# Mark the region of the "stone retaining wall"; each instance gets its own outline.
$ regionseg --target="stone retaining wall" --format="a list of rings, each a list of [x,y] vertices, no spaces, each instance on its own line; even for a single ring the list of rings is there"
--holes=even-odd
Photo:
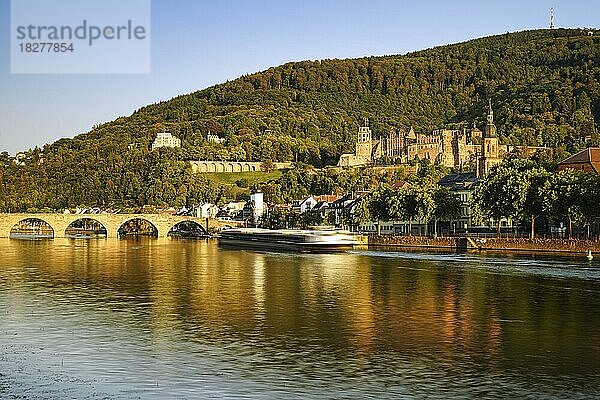
[[[380,236],[369,236],[368,243],[371,246],[388,246],[411,247],[445,248],[457,248],[457,238],[436,238],[420,236],[386,236],[382,235]]]
[[[262,162],[244,162],[222,161],[189,161],[193,173],[220,173],[227,172],[234,173],[262,171]],[[289,162],[279,162],[273,163],[274,169],[289,169],[293,167],[293,164]]]
[[[512,238],[485,238],[487,239],[474,240],[480,250],[503,250],[520,251],[569,252],[586,252],[591,249],[594,252],[600,252],[600,242],[587,240],[551,239],[542,239]]]
[[[470,237],[469,239],[452,237],[438,238],[415,236],[380,236],[368,236],[368,246],[386,246],[409,247],[439,248],[481,250],[524,251],[549,252],[570,252],[585,253],[589,250],[600,253],[600,242],[597,241],[560,239],[541,239],[515,238],[476,238]]]

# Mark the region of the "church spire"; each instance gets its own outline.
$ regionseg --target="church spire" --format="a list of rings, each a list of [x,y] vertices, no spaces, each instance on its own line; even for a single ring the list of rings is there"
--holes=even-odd
[[[483,136],[483,140],[481,144],[481,152],[478,161],[477,176],[481,178],[486,176],[492,166],[497,164],[500,162],[499,151],[499,141],[494,123],[494,117],[491,103],[491,99],[489,99],[489,103],[487,115],[487,122]]]
[[[485,137],[496,137],[496,127],[494,123],[494,114],[491,103],[491,99],[489,99],[489,105],[487,115],[487,124],[485,130]]]
[[[488,125],[493,125],[494,114],[493,111],[491,103],[491,99],[487,99],[489,100],[489,106],[487,116],[487,121]]]

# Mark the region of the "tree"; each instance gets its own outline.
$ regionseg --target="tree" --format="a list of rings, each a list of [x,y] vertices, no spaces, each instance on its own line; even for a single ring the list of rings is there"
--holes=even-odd
[[[328,212],[325,217],[323,222],[327,225],[331,226],[335,226],[336,224],[336,216],[335,212]]]
[[[225,149],[221,149],[216,152],[216,157],[218,160],[225,161],[230,160],[231,157],[229,151]]]
[[[479,208],[484,216],[494,219],[497,224],[497,231],[499,237],[500,235],[500,223],[502,218],[516,218],[523,214],[527,197],[530,187],[530,181],[524,172],[534,167],[532,160],[514,158],[507,160],[493,168],[488,177],[480,183],[474,192],[473,201],[473,206]]]
[[[356,226],[370,222],[372,219],[370,212],[369,199],[368,195],[357,199],[353,207],[350,211],[349,214],[345,216],[345,221],[347,225],[352,226]]]
[[[583,213],[584,211],[582,199],[581,186],[582,175],[572,170],[563,170],[551,176],[549,180],[548,189],[548,193],[544,200],[544,206],[554,218],[567,218],[569,229],[569,238],[572,238],[573,222],[583,220]]]
[[[272,172],[275,170],[275,166],[273,162],[270,160],[266,160],[261,163],[261,170],[268,173]]]
[[[393,203],[394,201],[394,194],[392,189],[388,184],[383,184],[378,187],[378,189],[371,193],[367,205],[369,214],[376,223],[377,225],[377,234],[380,235],[381,231],[380,229],[381,221],[388,221],[392,219],[391,211],[394,207]]]
[[[437,223],[441,220],[452,220],[460,217],[462,209],[462,203],[455,193],[451,192],[448,188],[442,187],[436,185],[435,189],[433,191],[433,198],[434,208],[433,212],[434,222],[434,236],[437,236]]]
[[[425,235],[428,235],[428,225],[432,218],[435,210],[435,204],[433,196],[433,185],[428,185],[421,188],[417,193],[417,217],[423,222],[425,222]]]
[[[581,175],[581,180],[579,184],[579,190],[581,214],[583,217],[583,221],[587,226],[587,236],[590,240],[590,226],[600,220],[600,195],[599,191],[600,185],[600,175],[591,173]]]
[[[523,216],[526,218],[530,218],[531,225],[530,236],[531,240],[535,238],[535,221],[539,216],[547,215],[547,211],[544,205],[550,189],[550,174],[543,168],[536,167],[524,173],[528,183],[528,185],[523,206]]]
[[[318,226],[322,224],[323,223],[323,219],[320,213],[308,211],[307,211],[303,213],[302,213],[299,218],[298,223],[301,228],[307,228],[313,226]]]
[[[269,210],[263,218],[261,223],[262,227],[270,229],[282,229],[287,227],[287,223],[289,216],[290,210],[285,209],[278,207]]]
[[[393,205],[393,209],[395,214],[399,219],[408,221],[409,225],[408,232],[410,236],[412,233],[412,220],[416,219],[419,215],[420,203],[419,192],[411,185],[404,185],[396,194]]]

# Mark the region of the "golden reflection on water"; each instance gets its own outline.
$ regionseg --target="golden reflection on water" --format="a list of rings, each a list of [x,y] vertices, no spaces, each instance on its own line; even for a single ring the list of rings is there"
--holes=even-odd
[[[424,357],[443,360],[456,359],[466,362],[484,362],[489,366],[524,364],[557,370],[580,370],[582,366],[597,368],[599,332],[600,317],[584,310],[599,303],[597,293],[585,298],[594,282],[559,281],[572,289],[564,290],[548,284],[541,290],[532,286],[536,282],[517,276],[459,271],[442,266],[426,259],[418,261],[368,256],[360,254],[312,254],[266,253],[220,248],[213,242],[162,239],[122,240],[113,239],[84,241],[56,239],[42,242],[2,241],[3,264],[7,267],[1,276],[8,286],[41,286],[51,292],[68,291],[80,301],[120,308],[130,313],[152,346],[165,346],[179,340],[225,339],[254,340],[284,346],[287,340],[303,340],[325,350],[364,358],[393,351],[400,357]],[[24,305],[27,296],[12,297],[14,312],[26,312]],[[542,363],[535,357],[546,357]]]

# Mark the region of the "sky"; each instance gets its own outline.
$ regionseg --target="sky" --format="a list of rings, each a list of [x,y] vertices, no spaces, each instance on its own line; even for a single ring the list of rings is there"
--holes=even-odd
[[[291,61],[398,54],[495,34],[548,27],[550,8],[554,7],[556,27],[598,27],[597,20],[600,15],[600,0],[509,0],[499,1],[463,0],[445,1],[361,0],[212,0],[151,0],[151,55],[150,74],[10,74],[10,0],[0,0],[0,152],[7,151],[11,154],[89,131],[92,126],[131,114],[141,107]]]

